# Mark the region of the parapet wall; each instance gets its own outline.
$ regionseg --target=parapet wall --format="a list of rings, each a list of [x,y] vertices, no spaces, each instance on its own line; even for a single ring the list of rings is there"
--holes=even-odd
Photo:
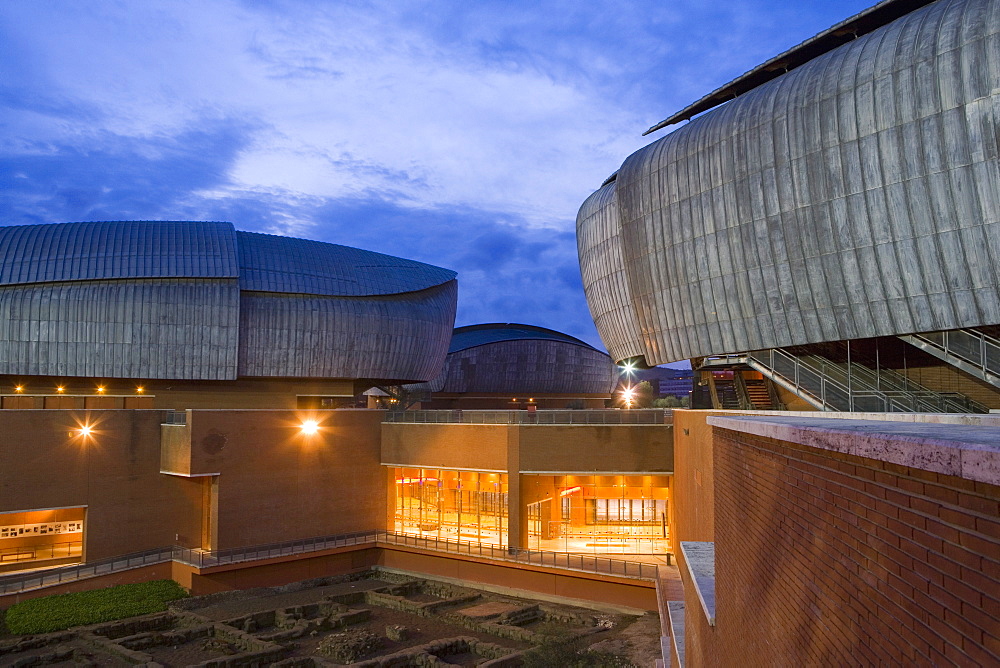
[[[686,582],[687,662],[693,665],[731,665],[744,662],[791,665],[829,663],[994,665],[1000,658],[1000,486],[996,486],[997,430],[990,427],[792,418],[719,416],[707,420],[714,426],[715,542],[715,626],[710,626]],[[879,444],[892,443],[892,451],[878,450]]]

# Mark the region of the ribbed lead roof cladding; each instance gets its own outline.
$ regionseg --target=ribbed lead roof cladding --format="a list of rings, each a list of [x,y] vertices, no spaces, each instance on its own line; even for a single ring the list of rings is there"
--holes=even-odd
[[[222,278],[238,276],[235,231],[231,223],[152,221],[148,222],[89,222],[0,227],[0,285],[129,278]]]
[[[448,353],[451,353],[491,343],[519,340],[551,340],[565,342],[592,349],[594,348],[583,341],[569,335],[545,328],[529,325],[510,323],[491,323],[455,328]]]
[[[451,281],[457,276],[456,272],[423,263],[350,247],[315,241],[248,232],[237,232],[240,260],[240,289],[252,291],[342,296],[361,296],[395,294],[422,290]]]

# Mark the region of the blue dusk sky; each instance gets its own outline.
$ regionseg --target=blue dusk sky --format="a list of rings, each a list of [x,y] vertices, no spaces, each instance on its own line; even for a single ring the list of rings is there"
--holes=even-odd
[[[0,5],[0,225],[111,220],[226,220],[243,230],[292,235],[369,249],[447,267],[460,273],[457,325],[517,321],[562,330],[602,348],[583,295],[574,239],[577,207],[634,151],[664,134],[641,137],[648,127],[754,66],[872,4],[867,0],[782,0],[587,2],[561,1],[384,2],[293,0],[4,0]]]

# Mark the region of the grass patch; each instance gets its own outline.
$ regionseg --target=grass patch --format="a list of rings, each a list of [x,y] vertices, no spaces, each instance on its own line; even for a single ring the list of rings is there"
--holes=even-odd
[[[53,632],[77,626],[110,621],[167,610],[166,603],[188,596],[183,588],[172,580],[159,580],[151,582],[121,585],[93,591],[55,595],[24,601],[11,606],[6,612],[4,622],[10,632],[17,635]]]

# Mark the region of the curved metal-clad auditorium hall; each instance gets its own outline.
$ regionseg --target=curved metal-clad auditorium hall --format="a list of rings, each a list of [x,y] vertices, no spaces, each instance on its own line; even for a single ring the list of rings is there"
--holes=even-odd
[[[447,353],[457,302],[456,272],[400,258],[327,243],[236,231],[230,223],[157,221],[81,223],[0,227],[0,374],[121,378],[229,380],[239,377],[354,378],[425,381],[436,376]]]
[[[1000,177],[996,124],[1000,108],[1000,0],[938,0],[815,58],[711,111],[628,157],[613,181],[586,201],[577,219],[580,259],[588,302],[603,341],[617,360],[642,355],[649,364],[738,351],[995,324],[1000,322]]]
[[[614,390],[618,377],[617,370],[609,356],[576,338],[553,330],[530,325],[506,323],[490,323],[455,328],[443,370],[437,378],[419,389],[447,393],[483,393],[521,395],[566,394],[609,394]]]

